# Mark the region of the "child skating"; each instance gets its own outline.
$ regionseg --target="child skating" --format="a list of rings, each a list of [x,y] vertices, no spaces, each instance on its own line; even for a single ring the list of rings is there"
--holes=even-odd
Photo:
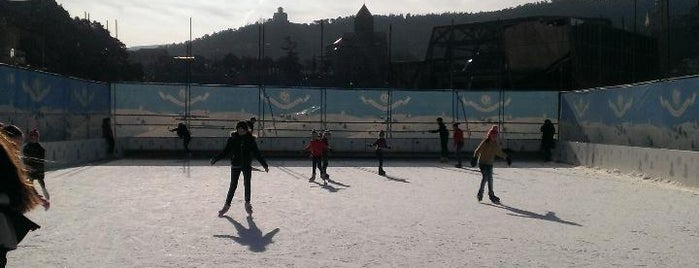
[[[217,155],[210,160],[212,166],[219,160],[231,154],[231,181],[225,202],[223,208],[217,213],[220,218],[229,210],[233,197],[237,187],[241,172],[244,178],[245,194],[245,209],[248,215],[252,215],[251,195],[252,157],[255,157],[263,167],[265,172],[269,172],[268,165],[258,149],[255,139],[248,130],[248,126],[246,122],[239,122],[236,126],[236,130],[228,139],[225,148]]]
[[[321,172],[321,177],[326,184],[326,177],[322,167],[321,159],[324,151],[326,150],[325,144],[321,141],[317,131],[314,129],[311,133],[311,141],[305,146],[304,150],[308,152],[310,157],[312,161],[312,174],[308,182],[314,182],[316,177],[316,168]]]
[[[322,133],[321,140],[325,145],[325,149],[321,158],[322,162],[322,172],[324,175],[323,180],[328,180],[329,179],[329,175],[327,171],[327,168],[329,164],[329,154],[331,150],[331,148],[329,142],[330,137],[331,139],[331,134],[330,130],[325,129]]]
[[[375,152],[379,163],[378,172],[379,175],[383,176],[387,175],[383,168],[383,161],[384,159],[383,154],[383,150],[388,149],[390,149],[390,146],[388,146],[385,138],[385,133],[382,129],[379,133],[379,137],[375,142],[368,146],[373,147],[375,147]]]
[[[39,142],[40,134],[37,129],[34,129],[29,132],[28,141],[23,147],[24,163],[27,168],[27,174],[29,179],[33,182],[34,180],[38,181],[44,196],[49,201],[50,196],[47,190],[44,179],[45,177],[45,150]]]
[[[493,172],[493,163],[496,155],[507,160],[509,166],[511,164],[511,160],[509,156],[503,152],[497,140],[499,131],[497,126],[493,125],[487,133],[486,137],[479,145],[474,152],[474,156],[471,161],[471,166],[475,168],[477,162],[480,170],[482,174],[482,178],[477,196],[478,202],[482,201],[484,188],[486,183],[488,184],[488,192],[489,198],[493,203],[498,204],[500,203],[500,199],[495,195],[493,188],[493,180],[492,176]]]

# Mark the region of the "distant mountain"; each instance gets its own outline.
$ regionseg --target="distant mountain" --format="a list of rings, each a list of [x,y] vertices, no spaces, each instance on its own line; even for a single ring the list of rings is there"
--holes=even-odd
[[[458,24],[533,16],[562,16],[608,18],[617,27],[623,27],[631,32],[634,28],[634,0],[552,0],[547,2],[532,3],[492,12],[466,13],[462,12],[418,15],[405,14],[401,15],[374,15],[375,31],[388,33],[390,24],[392,28],[392,57],[393,61],[420,60],[424,58],[431,32],[433,27],[452,24]],[[285,37],[289,36],[296,43],[299,58],[304,62],[320,56],[322,47],[333,42],[345,32],[353,31],[354,15],[350,16],[328,19],[324,26],[324,38],[320,40],[320,23],[305,24],[289,23],[265,23],[265,55],[272,58],[285,56]],[[193,41],[192,46],[193,54],[212,59],[219,59],[229,53],[239,57],[257,57],[258,49],[259,25],[255,24],[235,29],[230,29],[206,35]],[[635,25],[638,32],[647,32],[645,26],[646,17],[655,22],[654,12],[657,0],[637,0]],[[671,16],[679,16],[687,13],[698,4],[695,0],[671,1]],[[163,46],[172,56],[185,53],[185,43]]]

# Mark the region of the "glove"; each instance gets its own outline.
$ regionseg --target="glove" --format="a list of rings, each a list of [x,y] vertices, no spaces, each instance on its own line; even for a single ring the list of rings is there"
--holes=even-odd
[[[475,167],[477,164],[477,159],[478,158],[475,157],[471,158],[470,163],[471,167]]]
[[[508,166],[511,166],[512,162],[512,160],[510,156],[508,155],[506,158],[506,159]]]

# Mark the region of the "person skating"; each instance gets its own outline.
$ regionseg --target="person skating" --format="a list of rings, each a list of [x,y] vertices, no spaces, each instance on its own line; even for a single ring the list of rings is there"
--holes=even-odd
[[[325,175],[322,166],[321,160],[323,153],[326,149],[325,144],[321,141],[317,131],[314,129],[311,133],[311,141],[303,149],[308,152],[310,157],[312,161],[312,174],[310,178],[309,177],[309,182],[314,182],[316,177],[316,168],[320,171],[322,180],[326,181]]]
[[[43,202],[41,198],[36,192],[26,177],[26,172],[21,162],[19,150],[15,143],[8,138],[3,131],[0,135],[0,175],[0,215],[0,267],[5,267],[7,264],[7,255],[8,251],[15,250],[28,232],[41,227],[23,215]]]
[[[325,180],[329,179],[329,175],[327,171],[327,168],[329,164],[329,154],[331,150],[331,148],[329,142],[330,137],[331,139],[331,134],[330,130],[325,129],[322,133],[321,136],[321,140],[325,145],[325,150],[321,158],[322,162],[322,172],[324,175],[323,179]]]
[[[27,174],[29,179],[33,182],[35,180],[39,182],[44,197],[49,201],[50,196],[47,190],[44,179],[45,177],[45,150],[39,141],[40,137],[40,132],[36,129],[34,129],[29,132],[28,141],[24,146],[22,152],[24,157],[23,160],[28,172]]]
[[[250,216],[253,212],[251,203],[251,195],[252,159],[254,156],[264,168],[265,172],[269,171],[267,163],[261,154],[256,143],[255,139],[249,131],[247,123],[245,121],[237,123],[235,132],[231,134],[227,141],[224,149],[210,160],[212,166],[219,160],[231,154],[231,179],[229,188],[223,208],[217,213],[220,218],[229,210],[235,192],[236,190],[241,172],[244,178],[245,196],[245,210]]]
[[[431,133],[439,133],[440,139],[440,162],[444,163],[448,162],[448,144],[449,132],[441,117],[436,118],[438,125],[438,129],[434,130],[430,130]]]
[[[551,150],[555,147],[555,143],[554,136],[556,131],[554,126],[550,120],[546,119],[543,124],[540,128],[540,132],[542,133],[541,143],[541,147],[545,162],[552,161],[552,157]]]
[[[462,166],[461,156],[460,154],[462,149],[464,145],[464,141],[463,132],[459,127],[459,123],[454,123],[453,126],[453,141],[455,150],[455,154],[457,162],[456,166],[454,167],[461,168]]]
[[[109,157],[113,156],[114,152],[115,144],[115,140],[113,132],[111,126],[111,121],[109,117],[105,117],[107,118],[103,118],[102,124],[101,129],[102,127],[102,135],[105,140],[107,143],[107,150]]]
[[[379,133],[379,137],[375,140],[375,142],[369,145],[371,147],[375,147],[375,152],[379,163],[378,170],[378,174],[382,176],[383,176],[387,175],[383,168],[383,163],[384,159],[383,152],[386,149],[390,149],[391,147],[387,145],[387,142],[385,138],[385,133],[382,129]]]
[[[190,154],[189,145],[189,144],[191,140],[191,133],[188,129],[186,125],[183,123],[178,123],[178,127],[168,130],[174,133],[175,131],[179,138],[183,139],[183,146],[187,154]],[[247,123],[246,126],[247,128]]]
[[[497,140],[499,132],[497,126],[493,125],[487,133],[486,139],[482,140],[474,152],[473,158],[470,165],[475,166],[477,161],[480,170],[482,174],[482,178],[477,196],[478,201],[482,200],[484,188],[486,183],[488,184],[488,194],[490,199],[493,203],[500,204],[500,199],[495,194],[493,188],[493,180],[492,176],[493,172],[493,163],[496,155],[503,158],[507,159],[508,165],[511,165],[511,159],[507,154],[503,152]]]

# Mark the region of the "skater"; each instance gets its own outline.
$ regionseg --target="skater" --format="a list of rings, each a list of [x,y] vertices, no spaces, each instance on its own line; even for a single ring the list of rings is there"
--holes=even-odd
[[[488,187],[488,194],[491,201],[496,204],[500,204],[500,199],[495,194],[493,188],[493,180],[492,176],[493,172],[493,163],[496,155],[503,158],[507,159],[508,165],[511,165],[511,158],[503,152],[497,140],[497,138],[499,133],[497,125],[493,125],[487,133],[487,137],[480,143],[474,152],[473,158],[471,161],[471,166],[475,166],[477,161],[480,170],[482,174],[482,178],[477,196],[479,202],[482,200],[484,188],[487,181]]]
[[[189,144],[191,140],[191,134],[187,127],[184,123],[178,123],[178,127],[168,130],[174,133],[175,131],[179,138],[183,139],[183,144],[185,151],[188,155],[190,154],[189,145]],[[247,129],[247,125],[246,123],[246,127]]]
[[[329,142],[330,137],[331,139],[331,134],[330,130],[325,129],[322,133],[321,137],[321,141],[325,144],[325,150],[324,150],[321,158],[322,160],[322,174],[324,174],[323,180],[324,179],[325,180],[329,179],[329,175],[327,172],[327,168],[329,164],[329,154],[331,150],[331,148]]]
[[[246,123],[247,123],[249,130],[249,132],[255,136],[254,129],[256,121],[256,119],[255,117],[251,117]]]
[[[110,118],[106,117],[107,118],[103,118],[102,125],[102,135],[105,140],[107,143],[108,152],[109,156],[113,156],[115,144],[115,141],[111,126]]]
[[[7,264],[7,252],[16,249],[19,242],[21,242],[28,232],[41,227],[23,215],[43,202],[26,178],[26,173],[21,162],[18,148],[15,143],[8,138],[4,131],[0,136],[0,173],[2,176],[0,179],[0,267],[5,267]]]
[[[454,123],[453,126],[453,140],[455,151],[457,163],[455,166],[457,168],[462,168],[462,163],[460,153],[464,145],[464,141],[463,132],[459,127],[459,123]]]
[[[265,172],[269,172],[268,165],[258,149],[255,139],[248,130],[248,126],[246,122],[242,121],[236,124],[236,131],[228,138],[225,149],[210,160],[212,166],[219,160],[231,154],[231,181],[225,202],[223,208],[217,213],[220,218],[229,210],[235,192],[236,190],[241,172],[244,178],[245,196],[245,209],[248,215],[252,215],[251,195],[252,157],[254,156],[263,167]]]
[[[47,190],[44,179],[45,177],[45,150],[39,142],[40,134],[37,129],[34,129],[29,132],[29,140],[24,146],[22,151],[24,158],[24,163],[27,169],[27,175],[31,182],[38,181],[44,197],[48,200],[50,200],[50,196]]]
[[[14,146],[13,150],[16,151],[20,158],[27,158],[21,155],[21,151],[20,151],[24,138],[22,131],[18,127],[14,125],[5,125],[2,130],[2,136],[10,142],[10,146]],[[42,196],[32,187],[32,189],[39,198],[41,204],[47,211],[50,207],[50,201]],[[21,167],[24,171],[25,174],[21,177],[28,179],[28,177],[26,174],[26,167],[22,165]],[[33,181],[29,181],[30,183]]]
[[[383,150],[392,148],[388,146],[385,138],[385,133],[382,129],[379,133],[379,137],[375,142],[368,146],[373,147],[375,147],[375,151],[378,161],[379,161],[378,172],[379,175],[383,176],[387,175],[383,168]]]
[[[430,133],[439,133],[440,139],[440,145],[441,151],[440,162],[444,163],[448,162],[448,144],[449,132],[441,117],[438,117],[437,120],[438,125],[438,129],[434,130],[430,130]]]
[[[555,146],[555,142],[554,137],[556,131],[554,126],[550,120],[546,119],[543,124],[540,128],[540,132],[542,133],[541,143],[541,147],[543,155],[545,161],[548,162],[552,160],[552,156],[551,151]]]
[[[317,131],[314,129],[311,133],[312,137],[308,145],[305,146],[304,150],[308,152],[309,156],[312,160],[312,174],[308,182],[314,182],[316,177],[316,168],[320,171],[321,177],[325,182],[325,175],[322,166],[321,160],[323,153],[327,148],[323,142],[321,141]]]

